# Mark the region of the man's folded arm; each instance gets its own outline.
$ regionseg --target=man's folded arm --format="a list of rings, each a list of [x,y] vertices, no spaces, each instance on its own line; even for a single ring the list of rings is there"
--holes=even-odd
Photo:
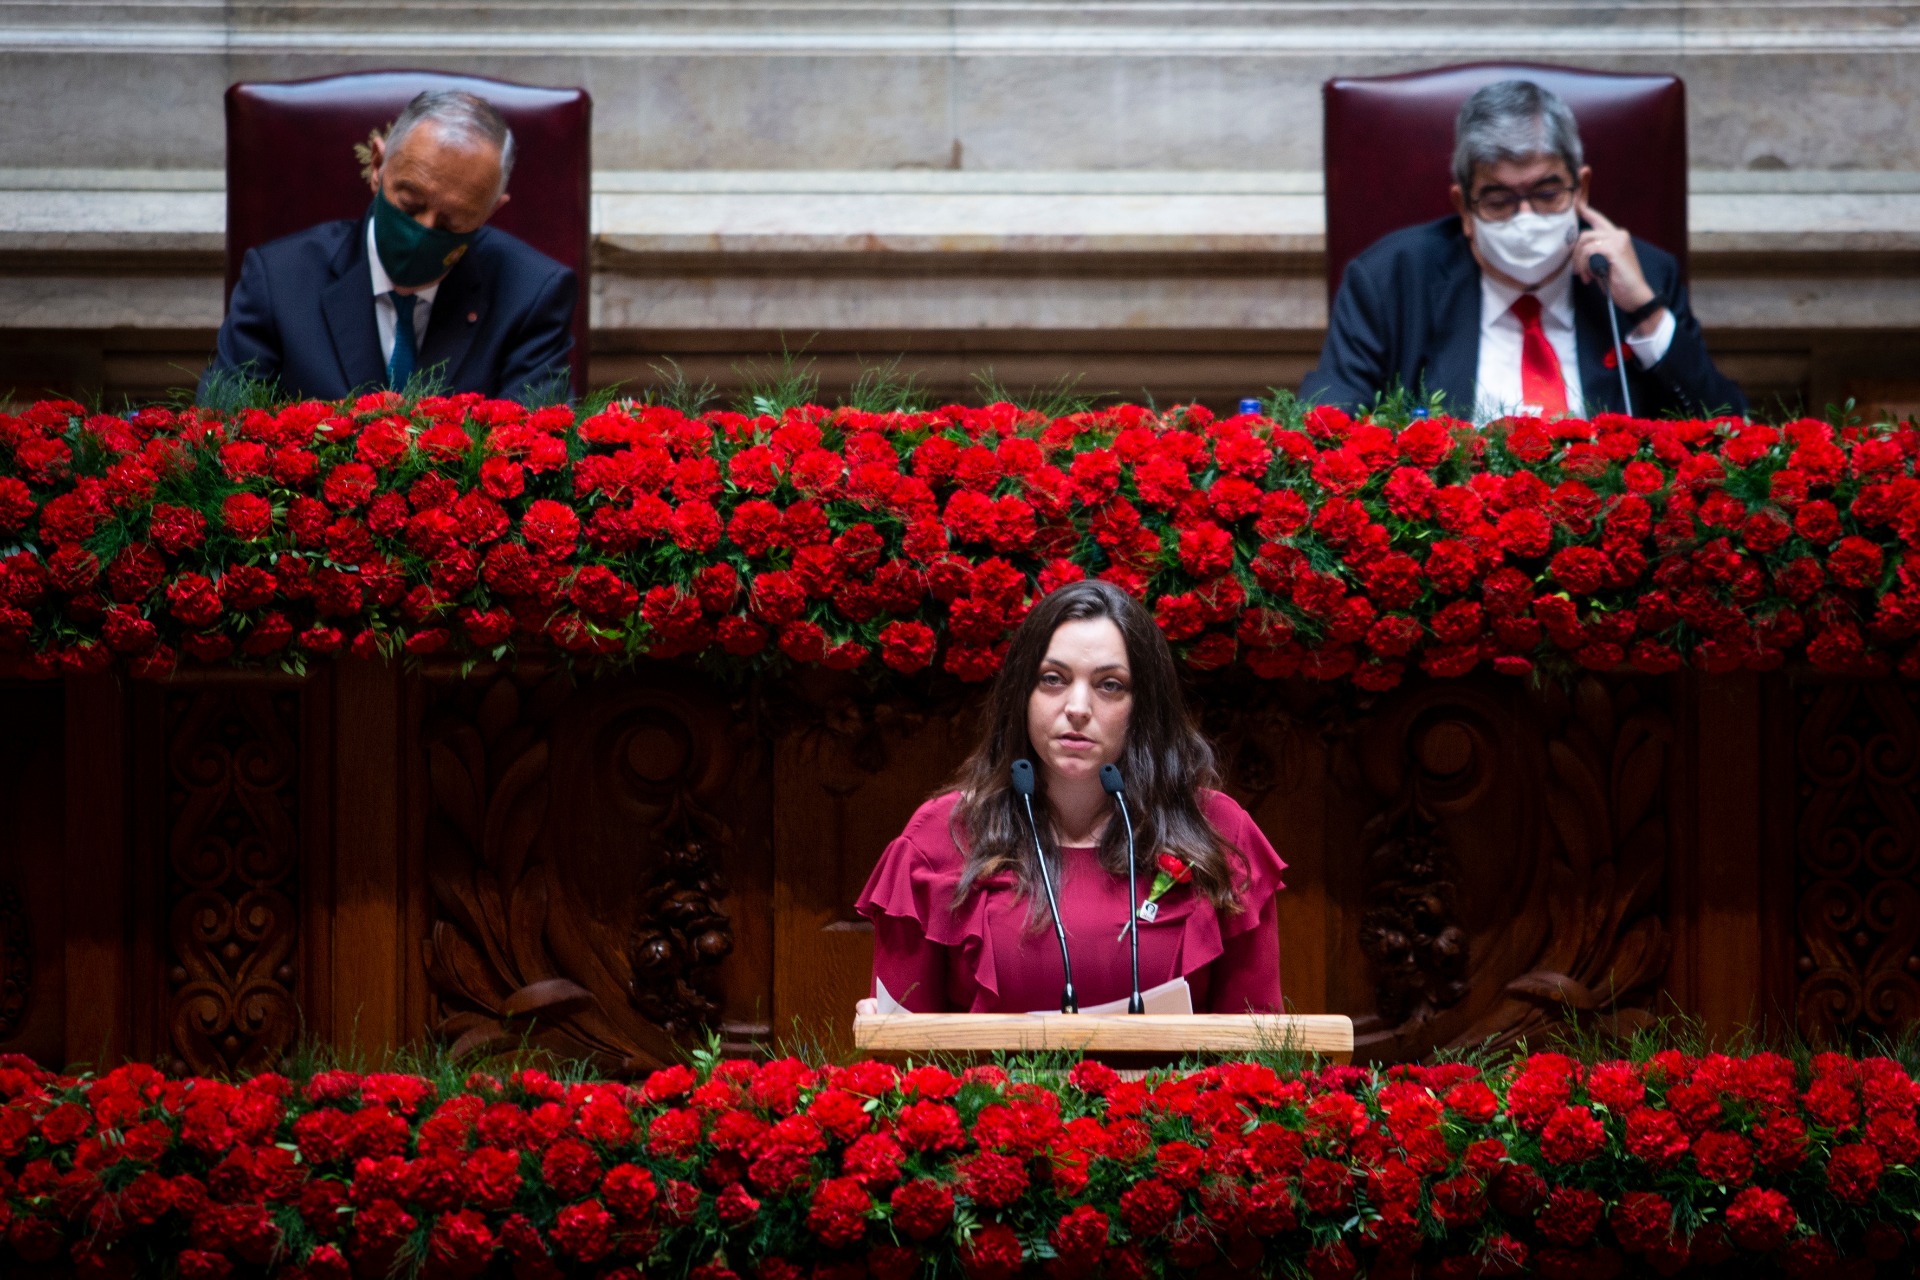
[[[214,357],[200,378],[195,399],[204,404],[220,378],[242,376],[263,381],[278,378],[282,367],[281,339],[274,318],[267,272],[256,249],[245,253],[241,273],[229,303],[227,315],[218,334]]]
[[[1378,299],[1379,286],[1361,261],[1349,265],[1335,300],[1319,363],[1303,380],[1300,398],[1313,403],[1336,406],[1355,413],[1372,404],[1389,381],[1385,310]]]
[[[578,286],[575,272],[564,269],[554,272],[541,288],[503,360],[499,381],[499,397],[504,399],[523,400],[528,396],[565,400],[571,393],[570,358],[573,346],[572,323]]]

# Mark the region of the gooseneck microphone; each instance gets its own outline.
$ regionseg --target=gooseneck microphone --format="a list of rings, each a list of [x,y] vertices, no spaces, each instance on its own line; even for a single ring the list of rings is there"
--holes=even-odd
[[[1101,783],[1106,792],[1114,798],[1124,823],[1127,845],[1129,888],[1129,911],[1128,930],[1131,947],[1131,975],[1132,983],[1128,1009],[1129,1014],[1144,1014],[1144,1005],[1139,979],[1137,865],[1134,833],[1125,796],[1122,777],[1117,767],[1110,763],[1102,766],[1100,773]]]
[[[1625,415],[1631,417],[1633,413],[1627,376],[1625,355],[1623,351],[1617,312],[1609,282],[1610,262],[1603,254],[1595,253],[1589,257],[1588,268],[1594,278],[1600,282],[1606,295],[1616,365],[1620,380]]]
[[[1072,976],[1069,950],[1045,853],[1038,836],[1032,801],[1036,786],[1034,768],[1029,760],[1023,758],[1012,761],[1011,778],[1014,790],[1022,799],[1041,872],[1044,887],[1061,952],[1065,982],[1063,990],[1061,1010],[1063,1014],[1075,1014],[1079,1012]]]

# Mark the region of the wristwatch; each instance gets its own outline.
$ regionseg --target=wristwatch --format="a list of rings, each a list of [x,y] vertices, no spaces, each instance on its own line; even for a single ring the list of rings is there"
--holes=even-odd
[[[1630,312],[1622,313],[1618,319],[1623,333],[1630,333],[1668,304],[1665,298],[1657,293],[1647,302]]]

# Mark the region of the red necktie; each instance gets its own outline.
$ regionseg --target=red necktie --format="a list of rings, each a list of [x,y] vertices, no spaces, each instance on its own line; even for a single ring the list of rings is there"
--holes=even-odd
[[[1521,294],[1510,309],[1523,326],[1521,362],[1521,381],[1522,399],[1526,404],[1539,406],[1544,417],[1564,417],[1568,411],[1562,367],[1541,323],[1541,303],[1536,295]]]

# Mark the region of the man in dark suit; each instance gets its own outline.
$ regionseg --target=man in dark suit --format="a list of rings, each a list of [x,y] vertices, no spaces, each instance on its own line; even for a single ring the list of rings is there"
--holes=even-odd
[[[1618,314],[1634,414],[1645,417],[1746,412],[1740,388],[1714,368],[1673,257],[1616,226],[1585,202],[1590,176],[1572,113],[1558,96],[1526,80],[1489,85],[1468,99],[1457,118],[1452,195],[1456,216],[1390,233],[1349,264],[1336,299],[1320,361],[1303,383],[1302,398],[1360,411],[1395,386],[1422,396],[1442,391],[1449,413],[1483,422],[1511,413],[1581,417],[1624,410],[1607,304],[1609,292]],[[1611,268],[1598,280],[1589,265],[1597,253]]]
[[[519,399],[565,399],[577,284],[573,272],[505,232],[483,225],[505,202],[514,153],[513,137],[495,107],[472,94],[445,90],[418,96],[372,146],[372,205],[360,219],[325,223],[248,251],[217,342],[216,356],[199,383],[200,399],[206,402],[230,375],[276,380],[286,396],[332,400],[378,388],[426,387]]]

